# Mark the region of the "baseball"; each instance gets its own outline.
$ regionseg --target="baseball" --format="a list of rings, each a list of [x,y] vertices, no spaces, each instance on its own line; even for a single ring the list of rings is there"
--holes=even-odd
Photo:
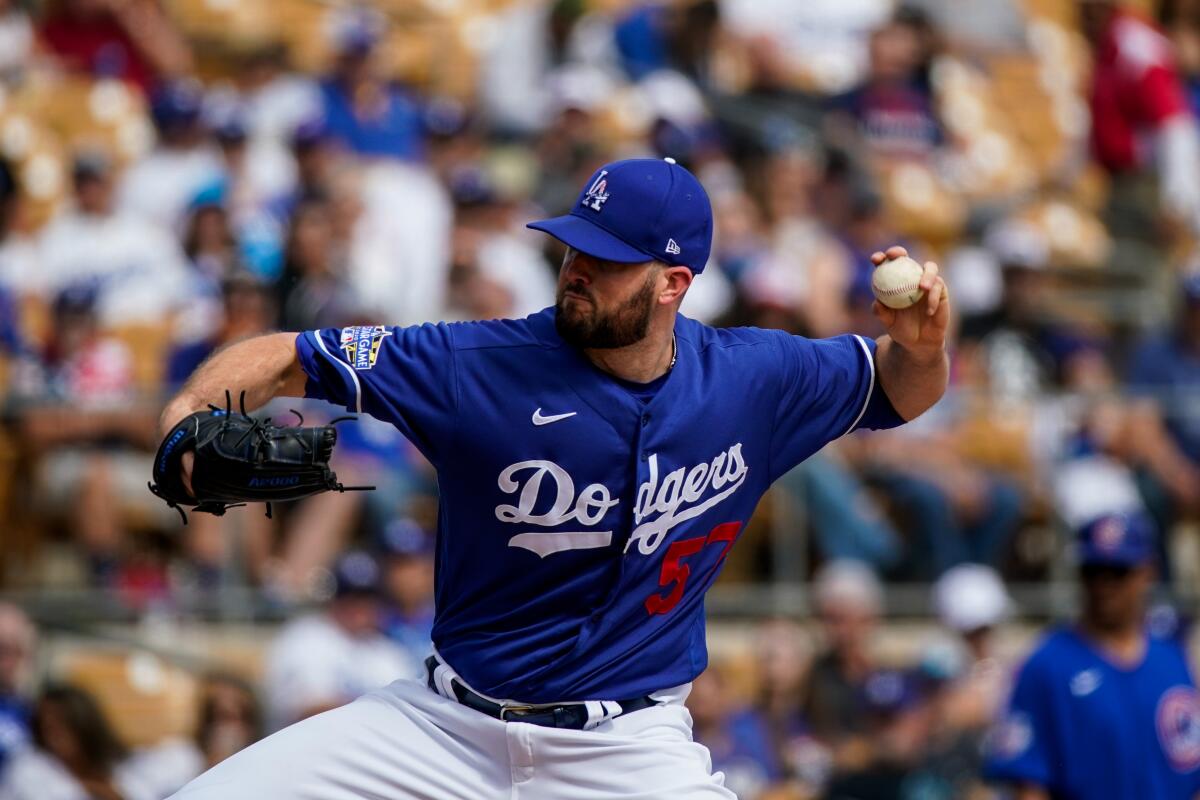
[[[885,261],[875,268],[872,277],[872,287],[875,297],[884,305],[893,309],[902,309],[912,306],[923,297],[924,291],[918,286],[924,271],[922,265],[910,257],[905,256],[896,259]]]

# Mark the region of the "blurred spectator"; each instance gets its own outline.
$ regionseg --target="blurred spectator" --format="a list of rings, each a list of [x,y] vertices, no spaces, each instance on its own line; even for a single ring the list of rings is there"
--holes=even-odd
[[[245,274],[232,274],[219,283],[221,306],[219,313],[220,324],[209,338],[182,344],[172,349],[168,356],[165,378],[167,386],[173,391],[180,387],[202,362],[216,350],[252,336],[263,334],[272,329],[276,318],[275,305],[269,289]]]
[[[903,8],[919,10],[929,15],[931,23],[946,46],[955,53],[975,58],[1026,50],[1026,22],[1022,5],[1014,0],[903,0]]]
[[[169,797],[193,778],[260,739],[264,733],[262,711],[253,688],[243,679],[231,674],[217,672],[204,676],[201,683],[198,713],[193,737],[189,739],[170,739],[135,753],[128,763],[128,770],[153,789],[153,796],[157,798]]]
[[[296,179],[295,165],[290,155],[280,142],[273,139],[251,138],[247,113],[240,106],[215,104],[215,108],[209,112],[207,123],[220,150],[224,167],[223,179],[218,185],[223,191],[225,202],[233,219],[240,225],[251,225],[274,198],[291,191]]]
[[[37,490],[47,508],[69,517],[70,527],[90,562],[93,578],[102,585],[111,583],[115,577],[116,559],[123,543],[122,510],[131,506],[156,511],[145,495],[145,476],[152,459],[146,450],[155,438],[155,410],[138,401],[134,394],[131,353],[124,344],[99,332],[95,292],[86,286],[62,291],[54,301],[51,339],[46,350],[41,386],[21,401],[21,432],[27,446],[41,458]]]
[[[843,332],[852,324],[847,309],[855,268],[847,251],[819,215],[818,204],[822,202],[821,181],[827,164],[815,141],[805,141],[776,151],[766,158],[757,173],[762,183],[763,212],[756,207],[753,200],[740,192],[718,195],[715,207],[718,215],[717,261],[738,284],[755,324],[791,329],[806,336],[823,337]],[[786,316],[772,324],[771,312],[781,311]]]
[[[431,636],[434,618],[434,538],[411,518],[397,518],[388,523],[383,531],[382,582],[387,605],[383,617],[382,628],[385,634],[405,651],[414,663],[422,663],[432,652]]]
[[[502,196],[494,181],[481,168],[463,167],[453,176],[451,188],[456,200],[456,214],[452,240],[453,263],[450,274],[450,304],[467,319],[484,319],[526,316],[554,303],[555,275],[541,253],[540,243],[529,238],[523,228],[524,220],[517,220],[515,204]]]
[[[1200,274],[1190,274],[1181,281],[1178,319],[1173,328],[1151,337],[1138,346],[1130,363],[1128,381],[1143,400],[1139,405],[1139,414],[1156,417],[1164,422],[1168,438],[1162,442],[1163,469],[1158,471],[1165,479],[1161,484],[1171,489],[1169,501],[1175,514],[1193,511],[1200,500],[1200,358]],[[1182,480],[1182,485],[1172,479],[1172,475]]]
[[[762,717],[753,709],[737,707],[730,696],[720,671],[711,667],[694,681],[686,703],[693,719],[693,739],[707,746],[712,760],[712,772],[724,772],[726,787],[741,798],[753,799],[759,797],[784,776],[771,741],[769,731]]]
[[[779,480],[778,489],[793,492],[797,500],[804,503],[817,552],[826,559],[851,559],[865,563],[884,573],[900,565],[904,555],[904,543],[896,530],[855,470],[839,456],[839,447],[816,454]]]
[[[982,764],[982,745],[986,731],[1000,715],[1010,689],[1011,667],[999,654],[995,641],[995,631],[1011,617],[1013,604],[998,573],[985,565],[963,564],[948,570],[933,587],[933,602],[940,624],[956,637],[946,649],[933,645],[925,649],[922,661],[923,673],[947,681],[934,700],[935,728],[930,737],[930,764],[954,790],[953,797],[974,796],[981,791],[978,780]]]
[[[947,569],[963,562],[976,562],[999,566],[1006,556],[1024,512],[1022,493],[1012,480],[970,459],[962,435],[955,430],[965,410],[954,405],[954,387],[946,398],[918,422],[900,431],[851,437],[843,442],[842,449],[863,472],[867,484],[881,494],[910,543],[897,571],[926,580],[935,578]]]
[[[1078,797],[1193,797],[1200,786],[1200,762],[1194,744],[1200,724],[1200,702],[1184,650],[1178,641],[1150,637],[1145,625],[1148,595],[1155,581],[1155,542],[1150,520],[1138,515],[1107,515],[1090,522],[1079,530],[1079,561],[1084,594],[1082,614],[1077,624],[1052,631],[1029,657],[1018,676],[1007,714],[988,737],[989,777],[1017,787],[1021,798]]]
[[[19,81],[28,65],[34,45],[34,29],[28,12],[21,0],[0,0],[0,83],[10,84]]]
[[[5,291],[15,305],[26,298],[35,296],[41,290],[36,248],[28,236],[16,230],[21,206],[20,190],[13,167],[6,159],[0,157],[0,291]],[[3,316],[10,327],[6,339],[10,339],[10,348],[20,332],[18,327],[20,310],[19,305],[11,312]]]
[[[29,618],[20,607],[7,603],[0,603],[0,777],[11,756],[27,745],[30,734],[30,705],[27,694],[36,644],[36,630]]]
[[[222,106],[234,108],[243,116],[249,139],[286,144],[295,129],[305,122],[320,117],[321,99],[319,87],[309,76],[289,69],[287,47],[281,39],[247,43],[247,50],[231,56],[231,83],[218,84],[210,94],[211,99]]]
[[[837,560],[827,563],[815,576],[812,590],[814,608],[824,635],[823,646],[810,671],[803,710],[814,737],[832,750],[835,770],[841,771],[862,764],[869,756],[869,746],[863,737],[866,732],[866,720],[861,711],[861,696],[867,679],[875,669],[873,641],[883,601],[882,587],[870,568],[858,561]]]
[[[964,317],[959,338],[965,347],[978,345],[988,388],[992,396],[1003,401],[1029,402],[1058,382],[1059,376],[1055,359],[1054,334],[1049,322],[1049,312],[1051,277],[1049,273],[1049,243],[1043,233],[1030,224],[1014,220],[1007,220],[992,226],[984,239],[984,244],[1000,265],[1003,288],[992,310]]]
[[[773,70],[792,77],[793,82],[805,84],[822,93],[832,94],[846,90],[856,84],[866,72],[869,33],[886,22],[893,5],[887,0],[842,0],[838,2],[794,3],[787,0],[721,0],[719,6],[722,18],[734,34],[748,38],[757,57],[778,61]]]
[[[1114,0],[1084,0],[1080,5],[1084,31],[1093,44],[1095,59],[1091,93],[1092,145],[1096,159],[1113,177],[1109,223],[1117,235],[1145,238],[1153,229],[1154,218],[1146,213],[1158,206],[1197,230],[1200,226],[1200,186],[1194,176],[1200,172],[1200,142],[1169,39],[1148,18]],[[1158,204],[1144,179],[1150,169],[1157,175]]]
[[[14,756],[0,780],[0,797],[4,800],[160,800],[153,791],[130,767],[128,749],[117,737],[96,701],[81,689],[66,685],[53,685],[45,688],[38,697],[32,716],[32,732],[35,748],[26,749]]]
[[[837,140],[842,133],[854,136],[869,157],[883,159],[929,159],[942,142],[943,134],[934,106],[932,91],[926,73],[928,66],[923,48],[927,22],[914,11],[892,21],[871,33],[869,48],[870,57],[868,74],[862,85],[834,99],[831,107],[833,114],[828,121],[834,131],[830,138]]]
[[[74,205],[55,216],[41,232],[39,280],[43,292],[50,296],[72,287],[87,286],[96,291],[100,323],[106,328],[134,323],[170,322],[175,311],[187,300],[188,272],[178,243],[168,231],[158,229],[139,216],[113,207],[113,168],[106,155],[82,151],[75,159],[73,170]]]
[[[930,687],[914,671],[887,669],[872,672],[861,686],[860,703],[869,756],[860,763],[848,765],[834,776],[824,796],[831,800],[898,800],[913,797],[950,799],[951,795],[941,785],[937,777],[925,769],[926,748],[935,723],[929,699]]]
[[[829,751],[813,738],[802,710],[810,662],[809,647],[798,624],[782,620],[764,623],[756,633],[757,638],[756,657],[760,669],[758,692],[755,706],[766,727],[779,764],[789,782],[800,788],[804,796],[815,795],[828,778],[831,765]]]
[[[344,13],[335,20],[333,36],[337,60],[332,74],[322,85],[324,119],[332,138],[347,149],[361,155],[420,160],[424,155],[424,137],[420,107],[413,96],[388,82],[381,74],[378,55],[375,48],[381,33],[382,19],[361,9]]]
[[[297,331],[342,326],[351,323],[357,316],[360,303],[345,279],[346,269],[336,244],[330,205],[324,201],[313,199],[302,202],[293,213],[286,246],[283,271],[278,286],[281,329]]]
[[[322,611],[291,620],[283,628],[269,650],[264,684],[267,688],[267,707],[272,729],[276,729],[348,702],[363,693],[383,686],[398,678],[413,678],[422,672],[419,662],[410,661],[408,655],[381,633],[380,567],[372,557],[361,551],[351,551],[339,558],[333,570],[333,597]]]
[[[192,55],[188,44],[157,0],[50,0],[46,14],[39,30],[39,37],[46,47],[66,68],[104,78],[114,78],[130,82],[147,91],[157,79],[181,76],[191,71]]]
[[[154,149],[129,166],[123,176],[118,195],[118,208],[161,228],[166,232],[177,235],[182,228],[186,211],[200,193],[220,183],[225,172],[219,151],[212,146],[202,117],[203,89],[194,79],[179,79],[157,85],[150,97],[150,112],[158,138]]]

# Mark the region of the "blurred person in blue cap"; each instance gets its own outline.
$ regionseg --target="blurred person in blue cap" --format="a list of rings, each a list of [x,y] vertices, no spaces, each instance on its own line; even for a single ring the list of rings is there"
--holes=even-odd
[[[1135,349],[1130,360],[1127,381],[1133,388],[1138,401],[1134,408],[1142,425],[1144,439],[1149,437],[1164,424],[1167,436],[1158,450],[1164,470],[1160,470],[1163,479],[1142,484],[1150,505],[1160,523],[1168,525],[1180,517],[1193,514],[1200,508],[1200,405],[1196,399],[1200,394],[1200,271],[1194,271],[1180,278],[1175,321],[1170,328],[1153,333]]]
[[[415,160],[424,158],[424,134],[419,103],[413,95],[387,80],[381,72],[376,46],[384,31],[382,18],[361,8],[337,14],[333,20],[331,33],[336,60],[333,72],[322,84],[323,111],[330,136],[346,149],[364,156],[387,157]]]
[[[203,86],[195,79],[181,78],[158,84],[150,95],[150,113],[157,135],[155,147],[127,167],[118,189],[118,205],[122,210],[136,215],[175,235],[181,231],[189,205],[201,191],[223,179],[224,167],[220,151],[214,145],[203,113],[205,98]]]
[[[321,610],[295,618],[284,625],[268,650],[265,679],[267,713],[272,730],[341,705],[368,691],[381,687],[398,678],[418,674],[420,664],[381,632],[382,596],[382,576],[379,562],[366,551],[352,550],[339,557],[317,591],[326,593],[326,603]]]
[[[434,536],[413,519],[408,517],[398,517],[385,524],[381,537],[382,552],[383,590],[386,604],[382,626],[385,634],[418,661],[423,661],[432,651],[432,631],[434,616]]]
[[[1085,523],[1076,533],[1084,604],[1078,621],[1047,634],[1020,669],[1007,711],[988,735],[986,776],[1013,787],[1020,800],[1116,798],[1193,798],[1200,790],[1200,702],[1185,650],[1177,640],[1152,637],[1146,625],[1147,600],[1156,578],[1156,534],[1148,517],[1138,514],[1107,514]]]
[[[678,312],[685,295],[707,266],[712,243],[712,214],[706,191],[693,174],[669,159],[626,159],[601,166],[585,183],[567,214],[529,224],[566,244],[554,305],[523,319],[409,326],[361,325],[258,337],[223,351],[199,369],[163,411],[163,428],[219,399],[228,385],[243,387],[251,410],[275,397],[305,394],[373,415],[404,433],[437,470],[439,494],[434,645],[423,682],[398,680],[360,700],[299,724],[218,765],[181,791],[189,799],[224,797],[232,784],[246,797],[298,798],[303,793],[388,791],[419,796],[492,797],[532,784],[530,797],[564,797],[585,779],[597,796],[733,797],[694,739],[683,699],[706,664],[704,596],[768,487],[779,476],[852,429],[894,427],[923,413],[942,395],[948,378],[949,292],[932,261],[921,272],[922,302],[902,310],[873,307],[887,333],[875,341],[852,335],[817,341],[776,331],[711,328]],[[905,256],[902,247],[874,254],[876,264]],[[287,771],[262,768],[287,761]]]
[[[873,671],[862,684],[858,697],[859,711],[864,720],[866,746],[856,763],[843,763],[833,776],[823,796],[829,800],[901,800],[914,797],[950,800],[949,788],[927,763],[928,743],[934,730],[935,718],[931,704],[932,686],[924,676],[910,668],[884,668]]]

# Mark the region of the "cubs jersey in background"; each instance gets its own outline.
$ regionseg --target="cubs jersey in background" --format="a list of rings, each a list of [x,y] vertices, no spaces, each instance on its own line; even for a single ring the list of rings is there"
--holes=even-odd
[[[297,337],[297,353],[309,379],[306,392],[395,424],[437,468],[440,494],[434,643],[441,657],[475,690],[499,699],[536,703],[629,698],[687,683],[707,666],[703,597],[763,493],[775,479],[830,441],[858,427],[888,427],[901,422],[875,381],[874,342],[855,335],[815,341],[763,329],[713,329],[679,315],[676,322],[677,363],[661,380],[642,387],[603,373],[557,335],[552,308],[524,319],[400,327],[369,326],[307,332]]]
[[[1021,669],[1006,715],[989,735],[987,777],[1002,781],[1034,784],[1065,800],[1144,798],[1158,800],[1191,800],[1200,789],[1200,701],[1183,650],[1177,642],[1148,637],[1146,656],[1140,665],[1126,669],[1112,664],[1075,630],[1063,629],[1050,635]]]

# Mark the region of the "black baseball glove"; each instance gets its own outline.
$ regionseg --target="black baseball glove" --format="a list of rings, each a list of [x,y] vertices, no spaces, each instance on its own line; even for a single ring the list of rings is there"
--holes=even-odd
[[[240,413],[232,413],[231,400],[227,392],[227,407],[193,413],[178,423],[160,445],[155,459],[150,490],[180,512],[186,524],[183,506],[220,516],[229,508],[251,502],[266,502],[268,518],[272,502],[298,499],[321,492],[370,489],[375,487],[344,487],[328,465],[337,437],[334,423],[351,418],[340,418],[329,425],[314,427],[280,427],[265,419],[253,419],[244,412],[244,394]],[[183,484],[181,464],[183,454],[190,450],[195,452],[191,475],[192,494]]]

